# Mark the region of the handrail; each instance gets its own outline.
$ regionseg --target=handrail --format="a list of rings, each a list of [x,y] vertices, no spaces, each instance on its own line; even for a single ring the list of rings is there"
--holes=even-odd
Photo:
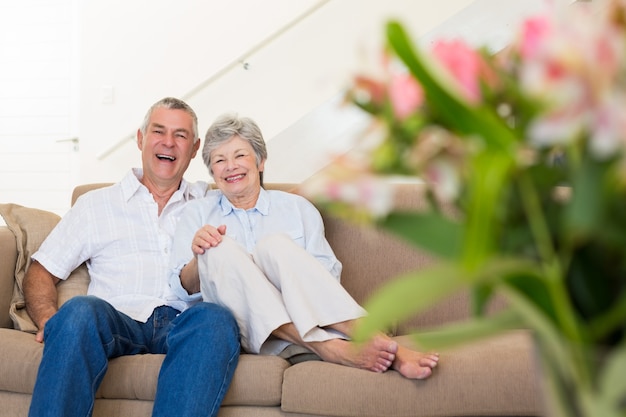
[[[320,1],[266,38],[249,49],[244,53],[226,65],[224,67],[180,97],[183,100],[187,100],[222,77],[237,66],[242,65],[246,70],[248,65],[246,58],[261,50],[315,12],[326,4],[332,0],[320,0]],[[96,157],[100,160],[103,160],[125,144],[127,141],[135,139],[136,131],[134,131],[130,134],[125,136],[106,150],[101,153]]]
[[[73,137],[71,138],[64,139],[58,140],[56,140],[56,143],[63,143],[72,142],[73,144],[73,151],[77,152],[78,150],[79,152],[79,143],[80,141],[78,137]]]

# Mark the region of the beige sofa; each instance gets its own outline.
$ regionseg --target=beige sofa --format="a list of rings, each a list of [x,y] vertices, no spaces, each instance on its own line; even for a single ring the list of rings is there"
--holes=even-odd
[[[441,352],[440,364],[430,379],[417,381],[407,380],[394,371],[378,374],[319,361],[305,361],[293,364],[279,357],[269,356],[242,355],[232,383],[220,412],[220,416],[291,416],[295,417],[314,416],[538,416],[543,413],[529,334],[521,330],[458,348]],[[20,213],[20,230],[0,226],[0,416],[15,417],[26,416],[43,346],[34,341],[33,334],[15,329],[9,311],[12,304],[15,314],[24,314],[19,305],[21,294],[15,284],[15,277],[21,275],[27,260],[25,246],[34,245],[45,236],[45,230],[38,237],[36,232],[50,226],[37,226],[37,219],[43,219],[47,214],[22,208]],[[357,300],[362,302],[385,281],[401,272],[428,265],[431,261],[426,255],[383,233],[325,216],[327,237],[344,267],[342,283]],[[94,416],[150,416],[162,355],[138,355],[113,359],[97,395]],[[467,297],[461,294],[395,328],[396,335],[403,335],[413,329],[425,328],[466,318],[469,314]],[[414,184],[399,186],[398,204],[404,207],[415,207],[421,203]],[[102,184],[77,187],[73,198],[91,188]],[[84,291],[84,284],[77,277],[79,291]],[[288,184],[267,187],[290,189]]]

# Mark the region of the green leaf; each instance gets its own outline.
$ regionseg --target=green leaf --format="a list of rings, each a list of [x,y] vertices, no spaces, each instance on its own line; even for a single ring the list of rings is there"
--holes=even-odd
[[[477,284],[496,285],[500,283],[502,278],[514,274],[529,274],[535,270],[535,265],[524,260],[514,259],[493,259],[478,271],[470,272],[457,264],[443,261],[431,267],[405,274],[391,281],[376,292],[364,305],[369,314],[361,320],[355,331],[354,338],[361,341],[367,340],[376,332],[387,329],[399,321],[402,321],[422,311],[454,293],[464,289],[475,288]]]
[[[471,269],[479,267],[494,250],[496,237],[499,236],[499,225],[497,213],[503,200],[505,187],[509,184],[509,180],[512,164],[510,157],[500,152],[483,152],[473,161],[468,194],[469,192],[466,214],[466,232],[464,236],[463,259],[465,266]]]
[[[626,378],[623,377],[626,373],[626,344],[622,344],[614,349],[613,349],[601,371],[599,377],[599,391],[602,396],[602,400],[611,408],[616,409],[626,397]]]
[[[617,300],[607,312],[602,315],[595,318],[589,325],[590,335],[593,340],[599,340],[618,329],[622,329],[626,320],[626,294],[621,294],[617,299]]]
[[[566,216],[566,228],[577,240],[591,233],[602,226],[603,204],[605,200],[602,196],[602,187],[607,171],[607,165],[593,161],[589,158],[583,158],[581,165],[574,174],[573,183],[573,197],[567,207]]]
[[[416,342],[421,349],[432,351],[456,346],[496,335],[506,330],[521,328],[523,323],[518,314],[511,310],[506,310],[499,313],[489,316],[474,319],[464,322],[455,323],[442,326],[433,331],[420,331],[411,335],[412,339]]]
[[[557,316],[547,283],[543,277],[533,271],[530,274],[524,271],[520,274],[511,274],[503,279],[503,284],[515,290],[537,309],[547,318],[551,320],[553,323],[557,323]]]
[[[445,297],[459,290],[467,285],[467,280],[463,278],[462,272],[455,264],[443,262],[432,267],[403,275],[391,281],[380,289],[365,303],[364,308],[368,311],[368,315],[361,320],[354,333],[354,339],[358,341],[368,340],[374,333],[390,327],[398,321],[404,320],[434,304]]]
[[[458,258],[460,254],[463,232],[462,225],[436,212],[419,213],[415,212],[395,212],[390,215],[379,223],[383,228],[406,240],[416,246],[426,250],[437,256],[448,259],[454,259]]]
[[[528,327],[534,330],[540,341],[539,345],[545,358],[551,362],[558,371],[560,375],[564,375],[567,379],[579,382],[580,376],[576,368],[580,366],[571,350],[571,341],[566,339],[562,331],[557,327],[552,319],[546,315],[530,297],[528,293],[518,291],[514,286],[503,285],[500,290],[505,296],[514,310],[518,312]]]
[[[476,284],[471,292],[473,312],[474,316],[479,316],[485,314],[485,309],[494,292],[494,289],[492,285],[484,285]]]

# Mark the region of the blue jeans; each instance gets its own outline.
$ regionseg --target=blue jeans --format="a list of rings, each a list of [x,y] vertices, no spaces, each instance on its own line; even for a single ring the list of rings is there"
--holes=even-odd
[[[158,307],[146,323],[138,322],[116,310],[104,300],[91,296],[78,296],[66,302],[45,326],[43,356],[33,394],[29,415],[33,417],[54,416],[64,417],[75,416],[86,417],[92,415],[95,395],[108,367],[108,359],[124,355],[154,353],[166,355],[160,371],[152,416],[216,416],[230,383],[238,361],[240,349],[238,328],[230,311],[214,304],[200,303],[181,313],[170,307]]]

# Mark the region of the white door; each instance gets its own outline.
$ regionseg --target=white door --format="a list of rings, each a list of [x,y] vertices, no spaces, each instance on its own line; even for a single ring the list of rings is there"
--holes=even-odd
[[[79,0],[0,0],[0,203],[11,202],[64,214],[69,209],[71,190],[78,180],[79,158],[78,130],[79,64],[79,32],[78,28]]]

